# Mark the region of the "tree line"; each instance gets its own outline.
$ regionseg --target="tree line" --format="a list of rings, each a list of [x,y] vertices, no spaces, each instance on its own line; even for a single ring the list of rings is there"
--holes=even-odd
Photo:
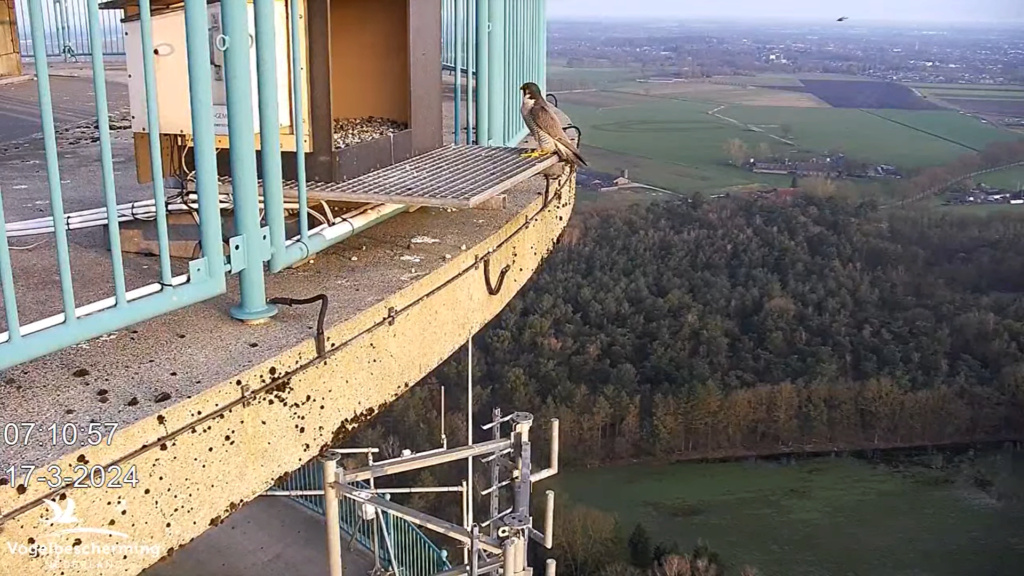
[[[535,414],[534,462],[545,462],[547,419],[560,418],[563,465],[591,465],[636,458],[667,460],[1020,439],[1024,430],[1024,260],[1016,255],[1024,242],[1024,219],[1010,215],[989,219],[932,211],[879,210],[873,203],[803,195],[786,204],[740,198],[670,202],[574,218],[561,243],[527,287],[474,340],[474,418],[478,424],[489,420],[492,407]],[[383,448],[380,458],[396,457],[402,449],[427,450],[440,445],[440,387],[446,391],[445,431],[449,447],[466,443],[466,352],[462,349],[354,433],[348,444]],[[599,544],[593,528],[610,523],[598,513],[566,508],[555,516],[588,526],[586,547],[594,551],[572,569],[565,526],[553,555],[572,576],[634,574],[641,568],[622,566],[626,553],[620,528],[618,539]],[[397,500],[460,524],[458,498],[419,494]],[[458,463],[395,480],[400,486],[457,483],[466,470]],[[685,554],[673,561],[680,574],[699,573]],[[488,485],[488,470],[477,466],[477,486]],[[486,440],[491,433],[476,431],[475,440]]]
[[[541,422],[552,416],[562,419],[563,455],[580,464],[639,457],[687,457],[717,454],[941,443],[1015,437],[1024,429],[1024,262],[1017,254],[1024,241],[1024,220],[1018,218],[982,219],[924,211],[880,213],[870,205],[831,198],[802,197],[787,205],[745,200],[664,203],[619,214],[596,213],[570,223],[574,228],[527,288],[474,340],[477,420],[489,418],[491,406],[534,412]],[[361,430],[360,440],[420,450],[436,446],[441,433],[437,419],[439,384],[448,388],[447,438],[464,441],[466,356],[461,350]]]

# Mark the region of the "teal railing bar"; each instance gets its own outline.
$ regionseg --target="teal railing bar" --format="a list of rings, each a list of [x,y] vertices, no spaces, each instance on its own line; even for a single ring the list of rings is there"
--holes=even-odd
[[[170,252],[168,239],[166,206],[163,175],[159,118],[155,72],[150,0],[139,0],[141,39],[146,102],[153,195],[155,203],[157,236],[158,241],[161,285],[170,287],[172,280],[172,273],[170,265]]]
[[[504,110],[507,99],[505,92],[505,73],[507,54],[505,48],[505,0],[490,0],[489,12],[488,57],[488,70],[487,79],[489,83],[486,91],[490,93],[487,109],[488,125],[488,137],[485,142],[489,146],[495,145],[496,141],[503,141],[505,133]]]
[[[252,83],[249,54],[250,46],[246,2],[221,2],[221,18],[224,32],[219,42],[224,50],[225,77],[230,145],[229,150],[231,169],[235,232],[242,240],[242,244],[234,247],[244,246],[244,267],[239,273],[240,302],[229,311],[234,318],[245,321],[259,320],[273,315],[277,308],[267,304],[266,299],[257,184],[255,157]]]
[[[51,210],[54,224],[58,269],[61,284],[62,300],[65,324],[71,325],[76,322],[75,303],[71,273],[69,247],[62,196],[52,104],[42,11],[40,2],[29,2],[30,18],[40,111],[42,124]]]
[[[462,55],[464,4],[465,0],[454,0],[454,20],[453,24],[454,40],[454,58],[455,68],[454,77],[455,81],[454,88],[454,98],[455,102],[454,111],[454,144],[461,144],[462,128],[462,84],[463,66]]]
[[[466,113],[467,123],[466,138],[467,144],[474,144],[475,122],[474,96],[476,80],[474,71],[475,57],[475,45],[476,27],[475,22],[476,12],[474,0],[467,0],[467,12],[465,20],[466,38],[466,80],[467,84],[466,97]]]
[[[542,91],[546,94],[547,80],[546,74],[547,66],[548,40],[547,33],[546,0],[538,0],[539,8],[538,20],[536,24],[537,31],[539,36],[538,43],[540,50],[537,60],[539,66],[538,75],[540,79]]]
[[[304,135],[305,131],[305,124],[303,102],[303,91],[301,70],[303,69],[303,54],[300,42],[300,17],[299,10],[300,2],[289,2],[290,16],[289,20],[292,51],[291,56],[291,63],[292,115],[294,131],[296,135],[296,174],[298,192],[300,241],[304,244],[308,244],[309,236],[309,230],[307,206],[307,190]]]
[[[13,277],[3,204],[2,191],[0,191],[0,287],[5,310],[5,314],[8,331],[8,341],[13,343],[21,339],[20,326]]]
[[[223,292],[226,283],[219,199],[219,188],[213,116],[212,85],[210,63],[209,26],[206,0],[185,0],[186,39],[189,88],[197,194],[199,199],[200,237],[202,253],[207,262],[210,281]]]
[[[489,64],[490,59],[489,50],[490,4],[491,0],[475,0],[477,9],[476,14],[476,63],[477,67],[476,82],[477,105],[476,119],[477,143],[481,145],[488,145],[490,141],[490,128],[489,119],[490,101]]]
[[[282,168],[280,149],[280,122],[278,106],[275,25],[275,0],[254,0],[255,39],[261,151],[261,163],[265,217],[269,230],[271,247],[270,272],[277,272],[284,269],[286,263]]]
[[[102,58],[92,58],[93,81],[99,138],[103,196],[106,209],[109,246],[115,292],[116,306],[123,306],[127,303],[125,281],[120,239],[109,124],[109,114],[107,98],[105,68]],[[86,0],[88,5],[89,35],[91,50],[94,55],[101,52],[101,33],[98,0]]]

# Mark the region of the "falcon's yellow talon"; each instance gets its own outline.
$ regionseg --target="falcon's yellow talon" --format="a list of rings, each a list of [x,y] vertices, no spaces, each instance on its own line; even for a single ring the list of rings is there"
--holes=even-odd
[[[520,158],[526,159],[529,158],[536,158],[540,156],[540,152],[538,151],[534,151],[526,153],[520,155]]]

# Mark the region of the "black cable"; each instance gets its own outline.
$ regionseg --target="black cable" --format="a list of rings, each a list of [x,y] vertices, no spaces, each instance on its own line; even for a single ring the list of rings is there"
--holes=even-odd
[[[272,304],[278,304],[287,306],[312,304],[317,302],[321,303],[317,321],[315,340],[317,356],[322,357],[325,353],[325,335],[324,326],[329,300],[327,294],[319,294],[308,298],[277,297],[269,299],[268,302]]]

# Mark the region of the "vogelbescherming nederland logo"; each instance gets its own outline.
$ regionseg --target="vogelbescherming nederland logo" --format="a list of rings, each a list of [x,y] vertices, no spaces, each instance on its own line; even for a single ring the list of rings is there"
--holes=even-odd
[[[160,545],[144,545],[126,541],[130,538],[128,534],[110,529],[79,526],[80,521],[75,514],[75,501],[68,497],[63,508],[58,501],[47,499],[43,501],[51,512],[50,517],[42,519],[43,526],[50,529],[30,544],[10,542],[5,543],[10,554],[50,559],[52,564],[56,564],[62,556],[73,556],[75,562],[106,563],[102,558],[105,556],[113,559],[115,563],[130,555],[143,555],[152,556],[154,560],[160,556]],[[82,535],[70,544],[56,542],[72,535]],[[106,537],[103,542],[89,541],[88,535]]]

